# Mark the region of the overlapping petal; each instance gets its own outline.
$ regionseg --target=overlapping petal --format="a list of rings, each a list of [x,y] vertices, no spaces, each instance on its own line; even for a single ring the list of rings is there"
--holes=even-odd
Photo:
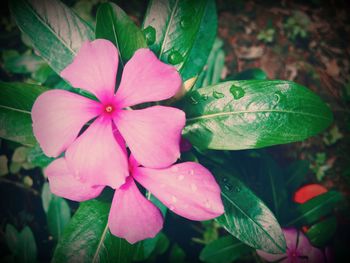
[[[99,100],[103,102],[113,96],[115,89],[116,77],[118,66],[118,51],[111,41],[100,39],[98,39],[91,42],[85,42],[74,59],[72,63],[63,70],[60,75],[71,83],[75,87],[84,89],[96,95]]]
[[[52,193],[58,196],[66,198],[71,200],[80,202],[91,199],[96,197],[100,194],[104,187],[105,186],[92,186],[88,184],[80,182],[76,177],[75,178],[67,166],[66,160],[63,158],[59,158],[51,163],[44,171],[45,175],[48,177],[50,188]]]
[[[298,252],[301,256],[308,257],[308,261],[306,262],[313,263],[320,263],[325,262],[325,258],[322,252],[322,251],[317,248],[312,246],[310,242],[304,234],[300,231],[299,233],[297,251],[298,249]]]
[[[125,181],[125,179],[128,175],[128,169],[127,158],[125,154],[125,150],[121,149],[126,145],[119,145],[113,134],[112,127],[112,120],[101,117],[98,117],[90,126],[67,150],[65,154],[69,169],[72,169],[73,174],[82,181],[94,185],[107,185],[113,188],[119,188]]]
[[[278,262],[276,261],[280,262],[279,260],[283,259],[281,258],[286,258],[287,260],[287,255],[285,254],[272,254],[265,252],[261,250],[258,250],[256,251],[258,255],[264,259],[269,262]],[[283,262],[282,260],[281,262]]]
[[[118,103],[121,107],[133,106],[134,105],[146,102],[153,102],[167,99],[175,95],[181,85],[181,77],[174,67],[166,64],[162,62],[155,56],[151,50],[147,49],[138,49],[125,66],[124,69],[120,85],[117,91],[116,96]]]
[[[33,130],[34,134],[45,154],[51,157],[58,157],[76,138],[83,125],[99,114],[100,108],[99,104],[94,101],[67,91],[61,90],[50,90],[40,95],[35,102],[32,109]]]
[[[133,175],[135,179],[175,213],[192,220],[208,220],[216,217],[220,215],[225,211],[221,199],[221,191],[212,174],[200,164],[192,162],[187,162],[174,165],[172,167],[164,169],[153,169],[141,167],[137,167],[133,169]]]
[[[108,222],[109,228],[112,234],[126,239],[130,243],[134,243],[140,240],[153,237],[162,229],[163,223],[163,218],[158,208],[154,205],[142,195],[131,177],[129,177],[126,182],[121,188],[116,190],[114,196],[111,207]]]
[[[176,108],[160,106],[154,106],[142,110],[122,111],[114,118],[115,123],[122,135],[135,158],[138,162],[144,166],[154,168],[162,168],[167,167],[173,163],[179,158],[180,154],[179,144],[181,136],[181,132],[185,124],[185,116],[184,112]]]

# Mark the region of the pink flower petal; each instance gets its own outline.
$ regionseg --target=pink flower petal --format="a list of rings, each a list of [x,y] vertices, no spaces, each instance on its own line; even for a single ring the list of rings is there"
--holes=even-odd
[[[95,187],[88,184],[83,183],[75,178],[67,166],[65,158],[59,158],[51,163],[44,171],[45,174],[48,178],[51,191],[54,194],[71,200],[80,202],[91,199],[96,197],[100,194],[104,187],[105,186],[97,186]]]
[[[296,250],[297,240],[298,234],[298,230],[294,228],[283,228],[283,234],[284,234],[287,246],[287,250]]]
[[[163,168],[168,166],[175,162],[180,156],[179,144],[182,130],[185,124],[185,116],[184,112],[176,108],[160,106],[156,106],[143,109],[130,111],[122,110],[114,119],[115,123],[121,133],[134,157],[143,166],[155,168]]]
[[[186,162],[177,164],[169,168],[163,169],[152,169],[140,167],[134,168],[133,175],[136,180],[147,189],[172,211],[186,218],[193,220],[207,220],[212,219],[220,215],[225,211],[221,199],[221,191],[212,174],[200,164],[193,162]]]
[[[287,258],[287,255],[285,254],[272,254],[265,252],[261,250],[256,250],[257,254],[262,258],[269,262],[274,262],[282,259],[283,258]]]
[[[32,109],[33,130],[34,134],[45,154],[51,157],[57,157],[74,141],[84,124],[99,114],[100,108],[99,103],[76,94],[62,90],[50,90],[40,95],[35,102]]]
[[[129,177],[126,182],[121,188],[116,190],[112,203],[109,216],[108,223],[111,233],[119,237],[124,238],[130,243],[134,243],[141,240],[154,237],[163,227],[163,218],[159,209],[143,196],[139,191],[135,183],[131,177]]]
[[[116,93],[116,98],[121,108],[147,102],[152,102],[167,99],[175,95],[181,85],[181,77],[174,67],[161,62],[149,49],[139,49],[124,67],[121,83]]]
[[[113,188],[119,188],[125,181],[125,179],[128,175],[128,167],[127,158],[123,149],[121,148],[126,146],[124,145],[119,145],[113,134],[111,120],[100,117],[93,122],[90,126],[66,151],[66,157],[68,165],[74,173],[76,177],[81,178],[81,181],[95,185],[107,185]]]
[[[118,68],[118,50],[109,40],[98,39],[91,42],[85,42],[71,64],[66,67],[61,73],[61,77],[67,80],[75,87],[84,89],[94,94],[103,102],[114,95],[117,70]]]
[[[320,263],[325,262],[325,258],[321,250],[315,247],[313,247],[305,235],[300,231],[299,232],[299,236],[297,250],[299,255],[303,256],[308,257],[308,261],[306,262],[313,263]]]

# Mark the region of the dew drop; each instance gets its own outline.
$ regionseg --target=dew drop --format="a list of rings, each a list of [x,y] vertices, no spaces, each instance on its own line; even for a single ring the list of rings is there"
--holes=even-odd
[[[194,98],[196,97],[190,96],[190,103],[194,105],[198,104],[198,101]]]
[[[274,93],[274,100],[273,102],[276,107],[279,102],[280,102],[281,98],[283,95],[281,92],[282,91],[278,91]]]
[[[194,175],[194,170],[190,169],[192,170],[189,170],[189,174],[192,175]]]
[[[186,16],[188,17],[183,17],[185,18],[181,19],[180,24],[181,28],[185,29],[190,27],[192,22],[192,18],[190,16]]]
[[[173,65],[179,64],[179,63],[183,61],[183,57],[177,50],[173,50],[173,52],[172,50],[168,56],[168,62]]]
[[[173,203],[176,203],[177,202],[177,198],[174,196],[172,196],[171,199]]]
[[[224,185],[225,189],[229,191],[232,189],[232,185],[227,183],[227,184]]]
[[[237,100],[241,98],[245,95],[245,91],[240,87],[233,85],[230,88],[230,92],[234,99]]]
[[[206,94],[204,94],[200,97],[204,100],[207,100],[208,99],[208,95]]]
[[[195,184],[191,184],[191,190],[194,192],[198,191],[197,190],[197,186]]]
[[[223,177],[222,180],[224,183],[228,182],[228,178],[227,177]]]
[[[154,43],[156,40],[156,31],[154,27],[150,26],[149,26],[143,30],[143,32],[145,36],[147,44],[150,45],[154,44]]]
[[[242,189],[238,186],[234,188],[234,191],[237,193],[239,193],[241,190]]]
[[[184,175],[178,175],[177,179],[180,181],[182,181],[184,179]]]
[[[172,211],[176,210],[175,209],[175,207],[171,205],[170,204],[169,209]]]
[[[216,91],[213,91],[213,97],[217,99],[223,98],[224,96],[224,94],[220,92]]]

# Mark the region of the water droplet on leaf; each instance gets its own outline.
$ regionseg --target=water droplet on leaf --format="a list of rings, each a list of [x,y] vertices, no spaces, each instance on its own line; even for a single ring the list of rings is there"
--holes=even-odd
[[[198,104],[198,101],[194,98],[196,97],[190,96],[190,103],[194,105]]]
[[[204,100],[207,100],[208,99],[208,95],[206,94],[204,94],[200,97]]]
[[[225,189],[229,191],[232,189],[232,185],[227,183],[227,184],[224,185]]]
[[[168,62],[173,65],[179,64],[179,63],[183,61],[183,57],[177,50],[173,50],[173,52],[172,50],[168,56]]]
[[[228,182],[228,178],[227,177],[223,177],[222,180],[224,183]]]
[[[280,102],[281,98],[283,95],[281,92],[282,91],[278,91],[274,93],[274,100],[273,102],[275,106]]]
[[[192,22],[192,18],[188,16],[186,18],[185,16],[182,20],[181,18],[180,24],[181,28],[185,29],[190,27]]]
[[[213,91],[213,97],[217,99],[223,98],[224,96],[224,94],[220,92],[216,91]]]
[[[240,87],[233,85],[230,88],[230,92],[235,100],[237,100],[241,98],[245,95],[245,91]]]
[[[241,190],[242,189],[238,186],[234,188],[234,191],[237,193],[239,193]]]
[[[150,26],[149,26],[143,30],[143,32],[145,36],[147,44],[150,45],[154,44],[154,43],[156,39],[156,31],[154,27]]]

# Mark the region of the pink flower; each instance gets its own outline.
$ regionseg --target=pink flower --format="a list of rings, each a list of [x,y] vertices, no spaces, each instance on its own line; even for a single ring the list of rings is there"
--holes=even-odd
[[[163,100],[172,97],[178,90],[181,84],[181,79],[175,68],[159,61],[149,49],[139,49],[125,66],[118,90],[115,93],[116,79],[118,64],[118,51],[110,41],[100,39],[90,42],[85,42],[72,63],[61,72],[61,76],[71,83],[75,87],[81,88],[97,96],[97,101],[63,90],[50,90],[39,96],[32,109],[32,117],[34,134],[46,156],[57,157],[65,151],[66,166],[77,179],[95,186],[110,186],[116,189],[123,184],[128,174],[128,164],[125,146],[125,141],[137,161],[145,166],[153,168],[164,168],[175,162],[180,155],[179,146],[181,131],[185,124],[185,115],[183,111],[172,107],[156,106],[138,110],[125,110],[125,108],[142,103]],[[113,130],[117,130],[123,137],[118,144],[114,137]],[[91,125],[82,133],[82,127],[90,121]]]
[[[324,256],[321,250],[312,246],[309,241],[304,234],[296,229],[292,228],[283,229],[283,231],[287,245],[287,252],[284,254],[270,254],[260,250],[257,250],[258,255],[266,260],[266,261],[273,262],[277,261],[283,263],[297,263],[301,262],[316,263],[320,263],[325,262]]]
[[[112,234],[124,238],[130,243],[134,243],[140,240],[153,237],[163,228],[163,218],[161,213],[158,208],[141,194],[135,182],[136,181],[148,190],[173,212],[179,215],[192,220],[208,220],[216,217],[222,214],[224,210],[220,194],[220,189],[214,178],[210,172],[200,164],[193,162],[187,162],[173,165],[167,168],[159,169],[140,167],[132,156],[130,158],[129,164],[130,176],[126,179],[126,183],[116,190],[113,199],[108,220],[109,228]],[[69,169],[67,163],[64,158],[59,158],[53,162],[45,169],[45,173],[48,177],[50,184],[51,191],[58,196],[77,201],[83,201],[97,196],[102,191],[101,187],[93,187],[76,179]]]

